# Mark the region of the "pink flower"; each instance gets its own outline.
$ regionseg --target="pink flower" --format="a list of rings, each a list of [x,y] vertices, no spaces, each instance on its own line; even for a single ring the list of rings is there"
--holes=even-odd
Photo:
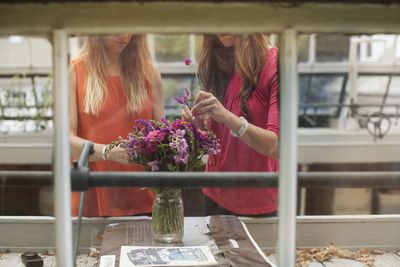
[[[186,64],[184,65],[188,65],[187,66],[191,64],[192,60],[189,58],[185,58],[184,63]]]
[[[201,137],[207,137],[208,136],[207,132],[203,131],[204,130],[197,129],[197,130]]]
[[[165,133],[160,131],[161,130],[155,130],[150,132],[149,132],[147,136],[146,137],[146,143],[157,141],[163,141],[165,136]]]

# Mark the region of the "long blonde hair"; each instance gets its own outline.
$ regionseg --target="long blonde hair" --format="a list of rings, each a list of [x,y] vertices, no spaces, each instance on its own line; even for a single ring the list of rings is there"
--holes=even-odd
[[[150,55],[148,47],[146,35],[133,35],[130,41],[121,53],[119,58],[122,88],[127,101],[127,112],[140,112],[145,101],[149,99],[146,87],[150,81]],[[87,79],[85,87],[84,112],[98,115],[101,110],[108,95],[108,91],[107,87],[106,48],[103,40],[103,36],[93,35],[87,37],[82,48],[81,55],[86,56]]]
[[[240,106],[241,111],[249,120],[249,113],[248,98],[257,85],[259,76],[266,62],[268,51],[268,40],[266,34],[252,34],[237,37],[235,47],[226,47],[221,43],[216,35],[204,35],[200,54],[199,67],[199,76],[205,88],[214,94],[221,103],[223,103],[224,98],[227,87],[230,80],[233,76],[236,67],[239,71],[243,81],[239,96],[241,101]]]

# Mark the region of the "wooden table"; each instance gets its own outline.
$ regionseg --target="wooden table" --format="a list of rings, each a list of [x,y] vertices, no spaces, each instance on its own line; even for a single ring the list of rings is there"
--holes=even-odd
[[[102,256],[111,255],[115,255],[115,267],[119,267],[120,247],[123,246],[208,246],[219,264],[219,266],[250,266],[254,267],[263,266],[274,266],[264,255],[247,230],[246,226],[235,216],[212,216],[208,217],[185,217],[184,230],[184,236],[181,242],[170,245],[152,241],[151,226],[151,218],[145,219],[135,220],[128,222],[113,224],[107,226],[104,233],[100,251],[100,264]]]

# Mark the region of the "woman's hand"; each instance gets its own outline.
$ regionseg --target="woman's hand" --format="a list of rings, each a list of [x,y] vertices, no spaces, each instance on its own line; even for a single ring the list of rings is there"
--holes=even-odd
[[[204,127],[205,120],[209,119],[208,118],[207,116],[201,116],[197,118],[194,117],[190,109],[186,104],[184,108],[184,109],[181,110],[181,119],[184,121],[190,122],[194,122],[197,127],[201,129],[205,128]]]
[[[192,109],[191,112],[194,118],[203,118],[208,115],[210,117],[216,122],[220,122],[226,124],[230,118],[231,114],[219,101],[213,94],[208,92],[200,91],[195,99],[195,104]]]
[[[113,161],[118,162],[122,164],[137,164],[137,162],[131,160],[131,157],[126,150],[120,147],[116,146],[117,147],[113,147],[107,154],[106,157],[107,161]]]

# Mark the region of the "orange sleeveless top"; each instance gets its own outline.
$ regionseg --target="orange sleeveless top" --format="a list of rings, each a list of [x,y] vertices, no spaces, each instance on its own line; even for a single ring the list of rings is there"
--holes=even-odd
[[[108,144],[119,139],[119,136],[126,138],[128,134],[134,128],[136,119],[152,119],[152,101],[151,86],[147,83],[147,90],[149,98],[148,102],[144,103],[140,114],[127,112],[127,103],[126,98],[122,90],[122,84],[119,76],[108,76],[107,80],[108,96],[101,111],[98,115],[88,114],[83,111],[83,105],[85,94],[85,87],[87,76],[85,62],[85,58],[81,57],[72,61],[76,74],[77,94],[78,120],[77,135],[82,138],[89,140],[95,143]],[[112,188],[91,188],[86,192],[84,204],[83,215],[87,217],[102,216],[125,216],[151,212],[154,196],[148,189],[144,190],[137,188],[118,187]],[[90,171],[143,171],[142,167],[135,165],[126,165],[115,162],[90,162]],[[72,192],[72,216],[78,216],[80,196],[80,192]]]

